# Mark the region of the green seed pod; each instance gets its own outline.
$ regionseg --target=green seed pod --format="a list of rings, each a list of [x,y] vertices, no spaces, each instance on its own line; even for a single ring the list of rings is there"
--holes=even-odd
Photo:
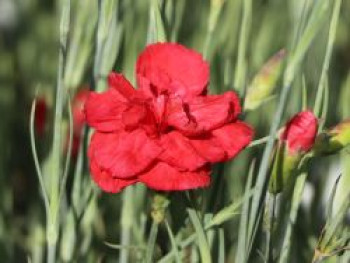
[[[333,154],[338,152],[350,144],[350,120],[347,120],[326,131],[321,133],[317,136],[315,144],[313,150],[316,155],[324,155]]]
[[[245,110],[253,110],[260,106],[262,103],[271,98],[272,92],[275,86],[280,74],[283,60],[286,54],[285,50],[282,49],[268,60],[263,66],[260,70],[255,76],[248,88],[244,104]]]

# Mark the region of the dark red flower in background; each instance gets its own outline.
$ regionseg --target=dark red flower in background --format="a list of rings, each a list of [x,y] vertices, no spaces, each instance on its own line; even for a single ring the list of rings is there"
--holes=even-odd
[[[46,102],[45,97],[40,97],[36,99],[36,104],[34,120],[34,125],[36,133],[39,137],[43,137],[44,136],[47,119],[48,111],[48,107]]]
[[[169,43],[159,43],[148,46],[138,58],[136,70],[138,89],[134,88],[121,74],[111,73],[108,79],[109,88],[106,92],[100,93],[91,92],[85,105],[85,110],[87,123],[95,129],[89,147],[90,168],[94,181],[106,192],[118,192],[125,187],[134,183],[141,182],[156,190],[184,190],[207,186],[210,182],[210,167],[212,163],[227,161],[239,153],[252,139],[253,131],[248,125],[238,119],[241,109],[237,95],[232,90],[221,95],[207,95],[207,87],[209,79],[209,67],[199,54],[180,45]]]
[[[318,126],[318,121],[314,114],[310,111],[303,111],[293,116],[294,117],[289,120],[280,136],[280,140],[285,142],[287,146],[287,150],[289,154],[303,153],[307,152],[312,148],[314,144]]]
[[[79,151],[80,144],[82,133],[82,131],[86,121],[85,120],[84,106],[90,92],[88,86],[84,86],[78,90],[73,99],[71,105],[72,109],[73,125],[72,150],[72,156],[74,159],[77,155]],[[69,142],[69,135],[68,133],[66,137],[65,148],[65,152],[67,153]]]

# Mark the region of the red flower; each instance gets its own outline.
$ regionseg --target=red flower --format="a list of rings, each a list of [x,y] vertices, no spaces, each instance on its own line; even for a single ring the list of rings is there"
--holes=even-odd
[[[253,132],[248,125],[237,119],[241,111],[238,98],[234,92],[230,91],[222,95],[206,95],[209,78],[209,67],[199,54],[180,45],[168,43],[158,43],[147,47],[140,56],[137,62],[136,72],[138,87],[137,91],[121,74],[111,73],[108,78],[109,88],[106,92],[100,94],[91,92],[85,105],[87,123],[96,130],[91,139],[88,155],[90,160],[90,168],[94,181],[106,192],[118,192],[125,187],[134,183],[141,182],[154,189],[161,190],[183,190],[207,186],[210,182],[210,164],[229,160],[240,152],[251,141]]]
[[[307,152],[311,149],[314,144],[317,131],[318,123],[317,119],[311,111],[304,111],[295,115],[287,124],[280,137],[280,140],[286,142],[288,152],[292,154],[303,152]]]
[[[48,107],[46,101],[44,97],[40,97],[36,99],[36,104],[34,120],[34,124],[35,130],[37,134],[39,137],[43,137],[45,130],[47,118]]]

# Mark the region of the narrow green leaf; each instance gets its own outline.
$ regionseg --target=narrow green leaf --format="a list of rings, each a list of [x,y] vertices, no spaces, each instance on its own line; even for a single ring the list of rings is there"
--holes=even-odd
[[[191,221],[195,229],[197,236],[198,244],[201,258],[201,262],[206,263],[210,263],[211,261],[211,257],[210,250],[205,232],[203,227],[200,221],[196,211],[190,208],[187,210]]]
[[[70,23],[70,12],[71,0],[66,0],[62,2],[62,11],[60,21],[60,45],[58,67],[57,79],[56,94],[55,106],[54,121],[54,130],[52,148],[52,170],[50,176],[50,201],[51,209],[54,213],[58,213],[59,199],[60,177],[62,172],[61,165],[62,124],[63,107],[65,100],[64,92],[65,88],[63,84],[64,73],[66,57],[66,49]],[[54,215],[52,219],[56,220]]]
[[[158,230],[158,223],[157,223],[154,221],[153,220],[149,236],[148,241],[146,252],[145,261],[147,263],[152,263],[153,261],[154,248],[155,246]]]
[[[248,190],[243,197],[237,200],[232,202],[232,203],[215,214],[211,220],[210,220],[208,225],[206,225],[206,229],[211,227],[220,225],[225,222],[233,218],[234,216],[239,214],[239,209],[241,205],[245,203],[248,198],[249,201],[249,199],[253,194],[253,190]]]
[[[235,69],[234,82],[234,88],[237,89],[242,96],[245,92],[246,79],[247,69],[247,65],[246,52],[249,34],[250,34],[251,23],[252,11],[252,0],[242,0],[243,10],[243,14],[241,24],[239,39],[237,60]]]
[[[307,89],[305,77],[306,76],[302,75],[302,109],[303,111],[307,110],[308,105],[307,98]]]
[[[326,79],[329,67],[333,49],[336,33],[339,17],[342,0],[336,0],[333,7],[332,17],[331,19],[329,31],[328,38],[327,46],[321,74],[318,85],[316,97],[315,101],[314,110],[315,115],[319,117],[321,112],[322,94],[323,96]]]
[[[249,215],[250,197],[249,193],[252,186],[254,169],[255,167],[255,158],[251,163],[246,184],[245,186],[245,190],[243,206],[239,225],[238,240],[238,244],[237,251],[240,253],[236,253],[236,261],[237,263],[241,263],[246,262],[247,258],[248,245],[247,240],[247,233],[249,222]]]
[[[213,37],[213,33],[215,28],[225,0],[211,0],[210,3],[210,9],[208,18],[208,22],[206,36],[203,47],[203,57],[208,60],[208,53],[211,41]]]
[[[115,56],[117,55],[120,35],[119,27],[116,26],[117,20],[118,0],[99,0],[98,5],[98,18],[96,36],[96,41],[95,39],[96,46],[93,71],[95,88],[98,91],[103,91],[105,88],[105,82],[104,75],[111,70],[115,60]]]
[[[66,155],[65,165],[63,173],[63,176],[61,180],[59,194],[60,195],[58,203],[59,201],[59,205],[60,203],[64,194],[66,189],[65,188],[68,176],[71,158],[72,147],[73,141],[73,115],[70,101],[70,97],[68,94],[68,108],[69,122],[69,126],[68,131],[69,129],[69,134],[68,147]]]
[[[61,257],[64,262],[72,262],[73,257],[77,239],[77,234],[76,232],[77,228],[74,216],[74,215],[71,209],[69,211],[65,219],[65,221],[62,227],[62,239],[60,249],[60,253]]]
[[[113,249],[122,250],[146,250],[146,248],[141,246],[125,245],[118,244],[114,244],[109,242],[104,242],[105,245]]]
[[[327,205],[326,210],[327,219],[330,220],[332,216],[333,210],[334,199],[337,191],[337,186],[338,188],[339,181],[342,175],[340,174],[337,178],[332,188],[332,189],[329,200]]]
[[[182,262],[181,259],[180,253],[179,253],[177,244],[175,238],[171,229],[167,220],[164,221],[164,222],[166,226],[168,233],[172,246],[172,250],[174,251],[175,259],[176,263],[180,263]]]
[[[46,188],[45,187],[43,176],[39,162],[36,148],[34,127],[34,123],[36,104],[36,100],[34,99],[32,103],[30,117],[30,128],[29,133],[30,131],[30,136],[31,148],[35,166],[38,178],[42,193],[43,196],[45,209],[46,213],[48,213],[49,209],[49,200]]]
[[[273,236],[275,223],[275,219],[276,199],[276,195],[272,194],[273,195],[268,195],[268,220],[269,220],[267,228],[266,241],[265,261],[268,262],[274,261],[273,256],[274,243]]]
[[[154,16],[155,23],[155,29],[154,27],[155,33],[155,37],[157,42],[165,42],[167,38],[166,37],[165,29],[164,26],[160,10],[159,1],[157,0],[151,0],[151,9]]]
[[[281,263],[285,263],[289,262],[289,253],[291,245],[292,239],[291,237],[293,228],[296,221],[297,215],[298,210],[302,196],[302,194],[305,184],[307,176],[307,173],[302,173],[297,177],[293,193],[292,199],[292,203],[291,208],[289,212],[288,221],[283,239],[282,244],[281,253],[278,262]]]
[[[132,187],[128,187],[128,188],[124,190],[122,198],[122,205],[121,218],[120,223],[121,231],[120,235],[121,245],[126,246],[130,245],[131,232],[131,228],[134,221],[133,219],[134,215],[133,199],[134,193],[134,188]],[[124,263],[130,262],[129,261],[129,251],[125,250],[122,250],[119,256],[119,262]],[[151,229],[151,238],[153,233]],[[150,243],[153,240],[149,240]],[[153,254],[153,249],[152,252]]]
[[[320,243],[320,250],[323,251],[330,245],[331,241],[335,236],[337,231],[341,225],[342,222],[350,207],[350,191],[349,191],[346,198],[343,201],[336,215],[331,218],[331,219],[327,220],[327,222],[324,229],[324,235],[322,235]]]
[[[329,97],[329,87],[328,78],[326,78],[324,86],[324,96],[321,115],[322,122],[320,122],[318,129],[320,131],[322,131],[325,123],[326,121],[328,111],[330,95]]]
[[[224,230],[221,228],[219,228],[219,247],[218,252],[219,250],[218,255],[218,261],[216,262],[221,263],[225,263],[225,247]]]
[[[248,146],[248,148],[260,145],[268,142],[269,138],[269,136],[265,136],[265,137],[252,141]]]

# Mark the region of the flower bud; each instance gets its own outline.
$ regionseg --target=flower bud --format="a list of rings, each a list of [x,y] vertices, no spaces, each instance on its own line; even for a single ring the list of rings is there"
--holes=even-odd
[[[160,223],[164,221],[165,215],[166,210],[170,202],[167,197],[167,196],[163,194],[158,193],[153,197],[152,204],[152,208],[151,215],[154,221],[159,224]]]
[[[275,153],[275,157],[273,162],[269,190],[271,193],[276,194],[282,191],[292,177],[292,174],[295,172],[302,157],[313,147],[318,125],[317,119],[311,111],[304,111],[297,114],[290,120],[282,131]]]
[[[253,110],[260,106],[262,103],[270,98],[273,90],[279,77],[281,71],[282,65],[283,60],[286,54],[285,50],[282,49],[268,60],[256,75],[251,83],[248,87],[244,105],[245,110]]]
[[[324,155],[337,153],[345,147],[350,144],[350,119],[340,123],[327,131],[323,132],[317,136],[315,143],[314,150],[315,155]]]

